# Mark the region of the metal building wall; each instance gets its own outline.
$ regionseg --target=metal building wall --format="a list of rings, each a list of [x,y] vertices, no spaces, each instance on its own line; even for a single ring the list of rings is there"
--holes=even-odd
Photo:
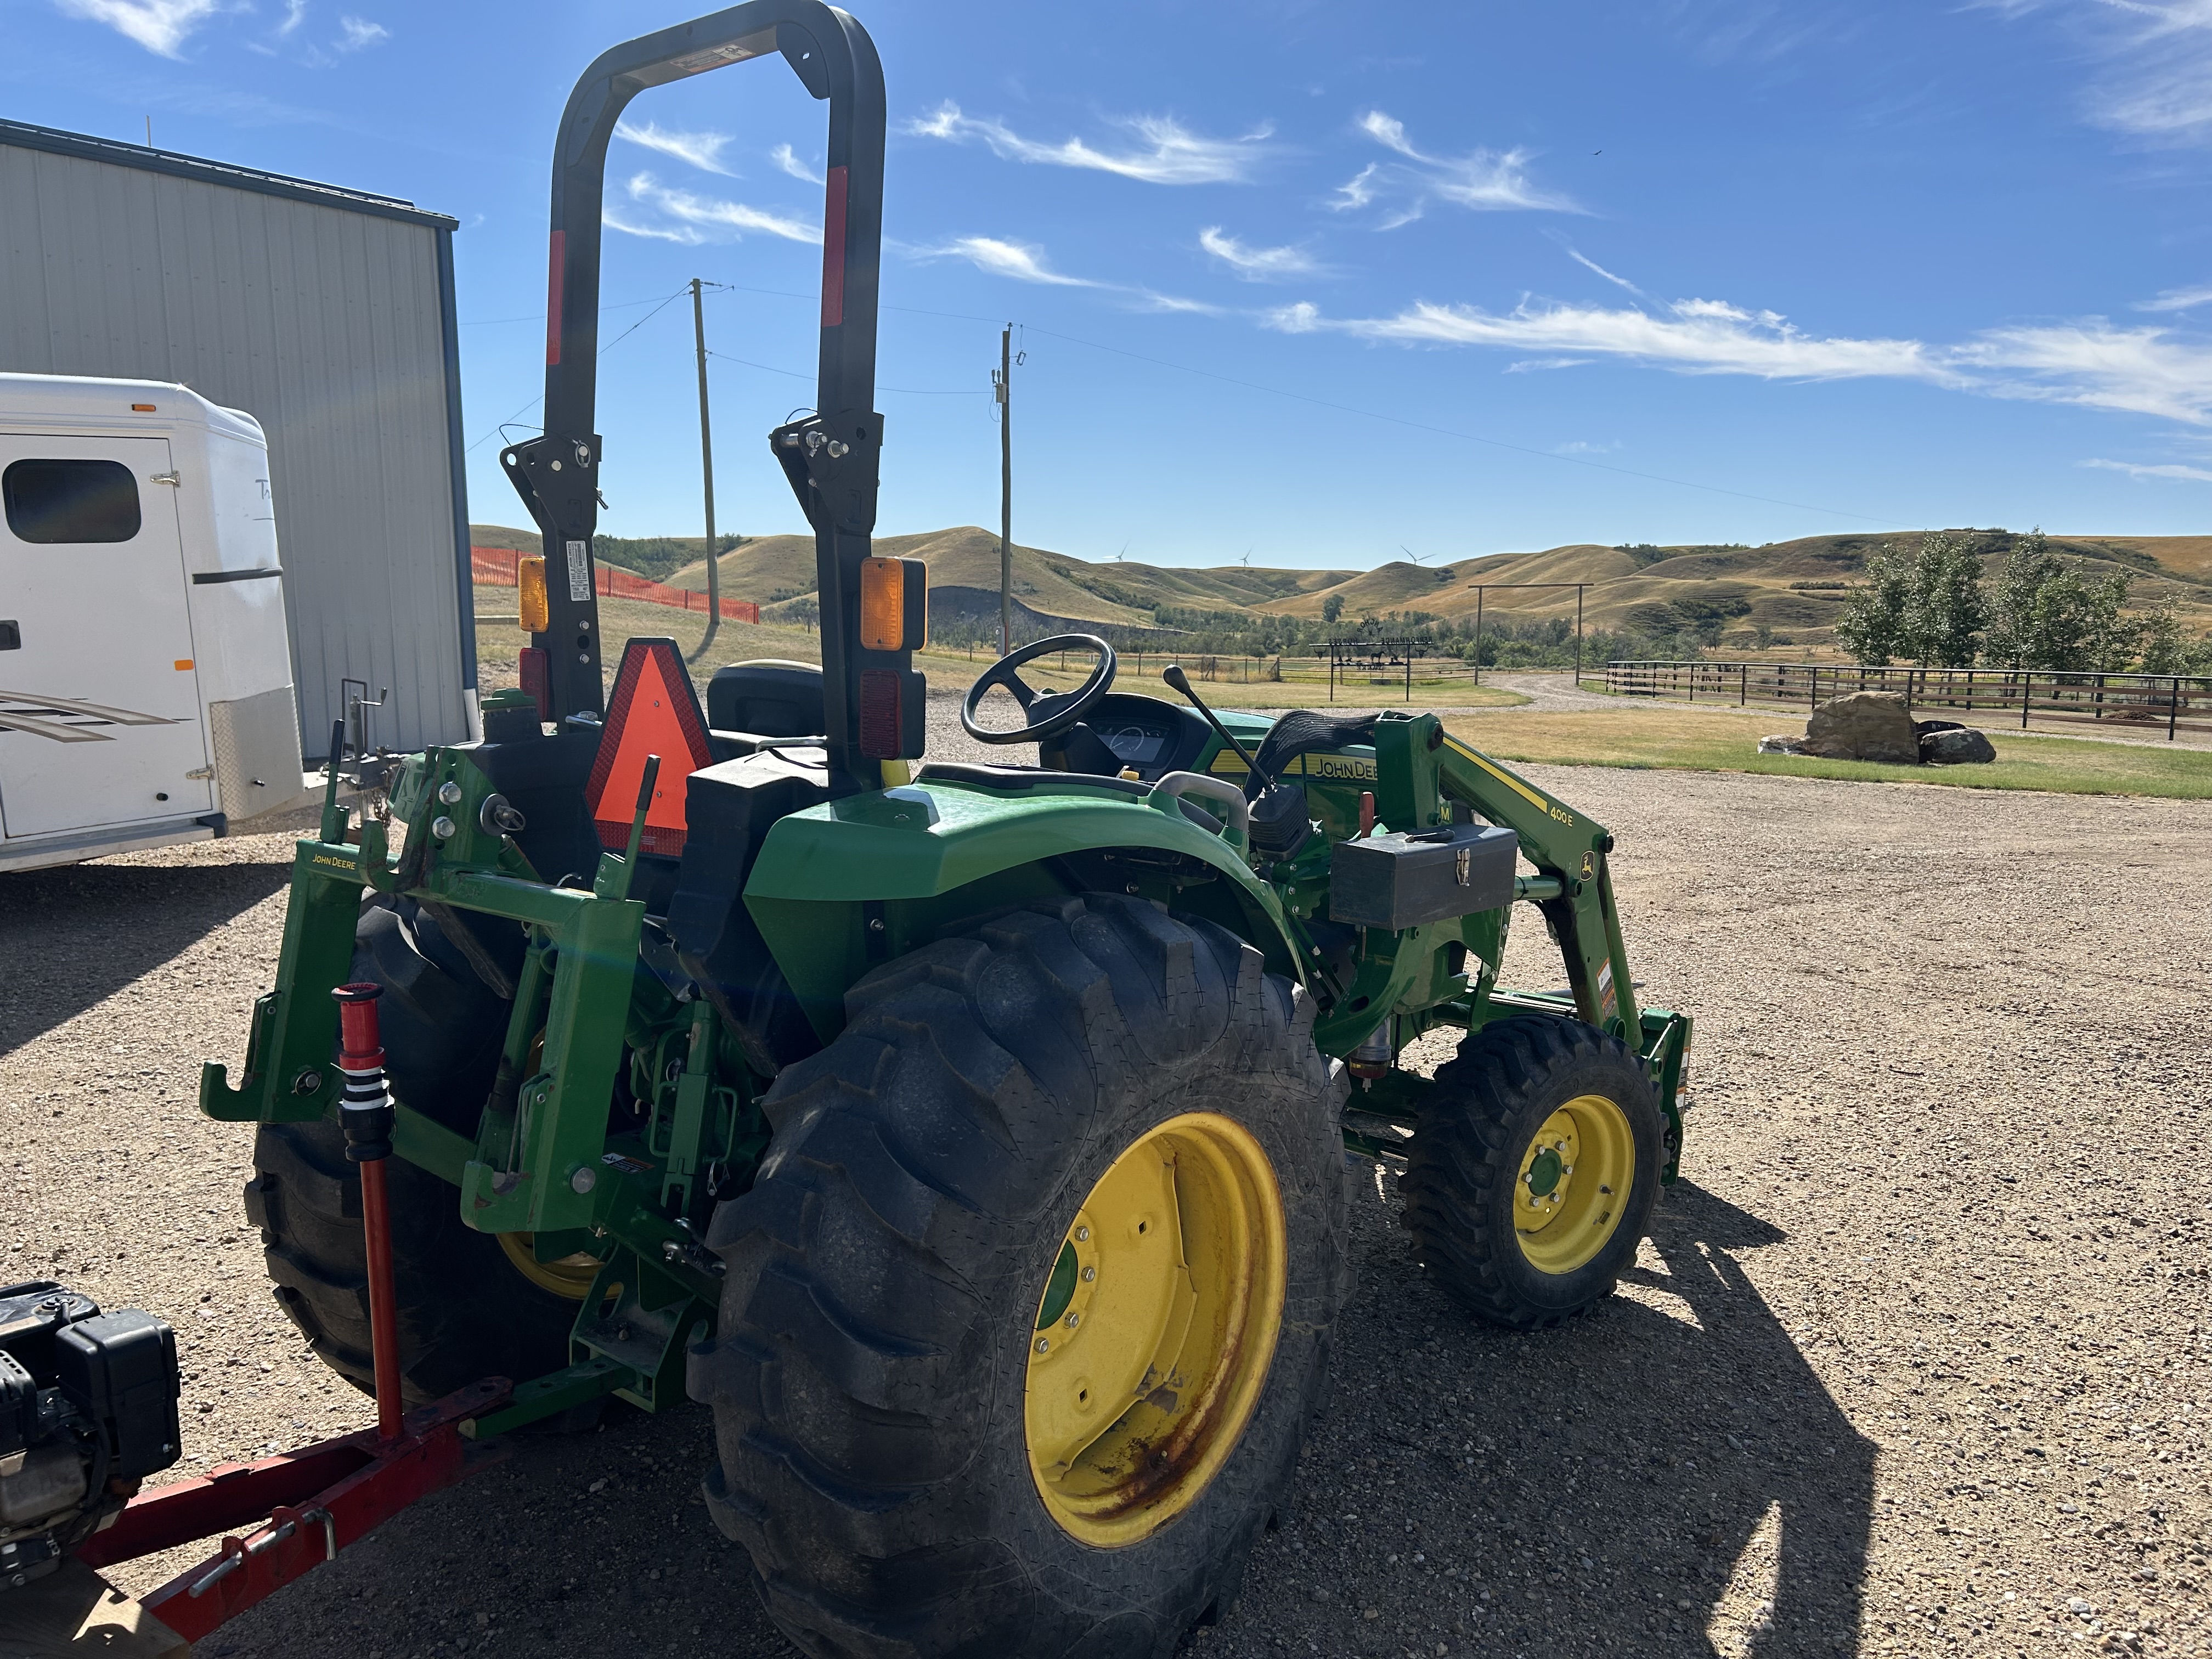
[[[465,501],[458,438],[459,397],[450,239],[455,221],[398,203],[69,135],[0,124],[0,369],[180,380],[217,403],[252,413],[267,432],[304,739],[311,756],[325,750],[343,676],[391,690],[374,728],[378,740],[401,749],[466,737],[465,690],[476,683]]]

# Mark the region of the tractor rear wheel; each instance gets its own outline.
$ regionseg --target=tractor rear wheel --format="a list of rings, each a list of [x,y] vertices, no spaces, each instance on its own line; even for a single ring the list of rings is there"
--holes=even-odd
[[[1323,1382],[1331,1330],[1346,1287],[1347,1182],[1338,1119],[1341,1074],[1312,1045],[1312,1004],[1231,934],[1129,897],[1095,895],[1012,913],[876,969],[848,994],[848,1025],[824,1051],[784,1071],[765,1101],[776,1134],[754,1188],[719,1209],[709,1239],[727,1266],[719,1335],[693,1352],[690,1391],[714,1406],[719,1457],[705,1490],[717,1523],[747,1547],[770,1615],[812,1656],[1075,1655],[1091,1659],[1154,1659],[1234,1595],[1249,1550],[1285,1486]]]
[[[1461,1302],[1492,1323],[1523,1329],[1556,1324],[1610,1296],[1621,1272],[1632,1263],[1657,1193],[1662,1131],[1656,1092],[1642,1062],[1625,1044],[1579,1021],[1528,1014],[1487,1024],[1465,1039],[1456,1057],[1437,1069],[1435,1097],[1424,1109],[1404,1178],[1405,1224],[1414,1233],[1428,1272]]]
[[[568,1364],[568,1336],[588,1279],[570,1297],[548,1288],[520,1265],[530,1257],[527,1243],[477,1232],[461,1222],[455,1188],[424,1170],[395,1157],[386,1164],[403,1389],[409,1406],[428,1403],[490,1374],[525,1381]],[[253,1146],[254,1175],[244,1191],[247,1219],[262,1231],[266,1267],[277,1300],[325,1363],[366,1393],[374,1390],[358,1166],[345,1160],[343,1130],[325,1121],[261,1126]]]
[[[397,1157],[386,1164],[404,1390],[410,1405],[427,1403],[489,1374],[524,1380],[568,1364],[568,1336],[590,1278],[581,1261],[538,1264],[526,1235],[486,1236],[461,1223],[454,1187]],[[343,1131],[328,1119],[259,1127],[244,1204],[249,1223],[260,1230],[275,1297],[325,1363],[366,1392],[374,1387],[358,1167],[344,1159]],[[507,1005],[482,983],[434,919],[407,902],[375,898],[364,906],[357,928],[351,978],[386,988],[380,1008],[392,1096],[458,1133],[473,1137],[505,1031]]]

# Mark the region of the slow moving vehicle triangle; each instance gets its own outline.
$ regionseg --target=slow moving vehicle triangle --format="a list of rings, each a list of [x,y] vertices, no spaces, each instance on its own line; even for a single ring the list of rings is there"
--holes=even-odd
[[[687,835],[685,777],[713,762],[706,724],[676,643],[670,639],[631,639],[625,647],[585,798],[602,846],[618,851],[626,846],[647,757],[657,754],[662,762],[642,837],[643,852],[668,858],[681,855]]]

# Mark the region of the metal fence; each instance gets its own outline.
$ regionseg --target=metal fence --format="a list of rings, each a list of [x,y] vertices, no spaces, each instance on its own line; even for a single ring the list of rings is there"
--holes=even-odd
[[[1675,660],[1612,662],[1605,669],[1605,689],[1616,694],[1718,704],[1794,706],[1809,710],[1833,698],[1868,690],[1901,692],[1916,710],[1941,712],[1985,726],[2003,723],[2027,730],[2032,720],[2046,724],[2095,726],[2121,733],[2148,735],[2212,732],[2212,677],[1841,665]]]

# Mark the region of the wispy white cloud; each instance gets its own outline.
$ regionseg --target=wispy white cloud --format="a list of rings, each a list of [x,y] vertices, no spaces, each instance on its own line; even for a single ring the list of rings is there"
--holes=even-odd
[[[925,259],[948,257],[963,258],[985,273],[1035,284],[1098,289],[1109,285],[1051,270],[1044,249],[1035,245],[986,236],[967,236],[954,239],[939,246],[915,249],[911,257]]]
[[[996,237],[973,235],[951,239],[939,245],[905,248],[907,257],[924,261],[948,258],[964,259],[985,274],[1038,285],[1094,290],[1121,296],[1141,309],[1158,312],[1218,314],[1220,308],[1200,301],[1161,293],[1149,288],[1073,275],[1054,269],[1044,249],[1037,245]]]
[[[1328,205],[1340,211],[1364,210],[1380,202],[1385,210],[1378,228],[1395,228],[1421,216],[1433,200],[1476,210],[1518,210],[1583,211],[1570,198],[1537,187],[1528,176],[1531,153],[1520,148],[1498,152],[1481,147],[1462,156],[1443,156],[1425,152],[1412,142],[1402,122],[1377,109],[1361,115],[1355,125],[1365,136],[1404,159],[1395,162],[1370,164],[1338,189]]]
[[[351,15],[343,15],[340,19],[342,35],[337,45],[339,51],[344,52],[356,52],[381,43],[390,38],[390,31],[381,24]]]
[[[629,221],[612,205],[603,207],[602,222],[607,228],[634,236],[693,246],[702,245],[708,239],[695,228],[685,225],[669,226],[645,224]]]
[[[1595,455],[1615,452],[1622,447],[1617,441],[1602,443],[1595,443],[1584,441],[1572,441],[1554,447],[1553,453],[1564,455]]]
[[[1134,287],[1118,290],[1133,296],[1139,308],[1163,313],[1212,315],[1222,315],[1223,307],[1204,301],[1161,293],[1146,288]]]
[[[2117,20],[2107,70],[2091,92],[2094,114],[2105,124],[2142,135],[2199,142],[2212,139],[2212,4],[2204,0],[2100,0],[2096,11],[2106,20]]]
[[[2188,143],[2212,142],[2212,0],[1979,0],[1978,7],[2009,20],[2033,15],[2050,15],[2081,42],[2086,57],[2094,66],[2083,94],[2086,115],[2098,124],[2151,141]]]
[[[819,245],[823,239],[819,226],[733,201],[699,196],[689,191],[661,185],[652,173],[641,172],[629,179],[626,190],[631,202],[657,209],[678,223],[652,227],[608,222],[624,232],[685,243],[741,240],[748,233],[763,234],[804,244]]]
[[[1524,303],[1508,313],[1422,301],[1390,318],[1331,320],[1307,303],[1273,314],[1273,325],[1294,332],[1333,330],[1369,338],[1412,343],[1479,345],[1631,358],[1692,373],[1741,374],[1769,378],[1823,379],[1875,375],[1937,379],[1938,367],[1921,343],[1906,340],[1824,338],[1804,334],[1772,311],[1754,313],[1720,301],[1690,299],[1654,313],[1638,309]]]
[[[1572,259],[1607,281],[1641,298],[1647,297],[1642,289],[1632,282],[1607,270],[1571,246],[1562,243],[1564,249]]]
[[[2179,464],[2137,464],[2103,459],[2090,459],[2080,463],[2081,466],[2118,471],[2136,478],[2156,478],[2212,483],[2212,470]]]
[[[771,153],[771,159],[778,168],[791,176],[808,183],[818,185],[824,184],[824,179],[796,155],[788,143],[776,144]]]
[[[285,16],[273,32],[278,39],[289,38],[296,32],[305,20],[307,8],[307,0],[286,0]]]
[[[617,122],[614,137],[664,154],[705,171],[734,177],[721,160],[722,151],[733,141],[731,135],[710,131],[693,131],[664,128],[653,122],[634,123],[624,118]]]
[[[2133,308],[2139,311],[2155,313],[2168,313],[2184,311],[2212,301],[2212,285],[2189,289],[2164,290],[2153,300],[2136,302]]]
[[[1201,228],[1198,240],[1202,249],[1245,280],[1265,281],[1319,275],[1322,266],[1304,249],[1295,246],[1269,247],[1249,246],[1216,226]]]
[[[2212,348],[2178,338],[2166,326],[2115,327],[2101,318],[2055,325],[1986,330],[1972,342],[1952,349],[1952,359],[1961,367],[2002,377],[1990,388],[2007,396],[2065,402],[2157,416],[2193,425],[2212,424]]]
[[[1423,301],[1389,317],[1336,319],[1305,301],[1267,314],[1266,325],[1292,334],[1325,331],[1407,344],[1483,347],[1546,354],[1511,366],[1521,371],[1606,359],[1632,362],[1683,373],[1804,380],[1880,378],[1911,380],[1991,396],[2063,403],[2156,416],[2195,427],[2212,425],[2212,348],[2161,326],[2117,327],[2102,319],[1991,328],[1954,345],[1934,345],[1911,338],[1832,337],[1808,333],[1771,310],[1753,311],[1725,301],[1694,299],[1643,308],[1523,302],[1508,313]]]
[[[1364,208],[1371,204],[1376,193],[1375,180],[1380,168],[1379,163],[1370,163],[1352,179],[1336,188],[1333,198],[1324,204],[1336,210],[1349,210]]]
[[[202,22],[222,9],[218,0],[57,0],[60,9],[65,15],[106,25],[155,54],[173,58],[180,58],[184,43]]]
[[[1134,136],[1136,146],[1103,150],[1076,137],[1054,144],[1025,138],[996,118],[969,117],[949,100],[928,115],[907,124],[906,131],[958,143],[980,139],[1004,160],[1106,172],[1150,184],[1178,185],[1245,182],[1263,158],[1271,130],[1264,125],[1237,139],[1218,139],[1194,134],[1170,116],[1127,117],[1117,123]]]

